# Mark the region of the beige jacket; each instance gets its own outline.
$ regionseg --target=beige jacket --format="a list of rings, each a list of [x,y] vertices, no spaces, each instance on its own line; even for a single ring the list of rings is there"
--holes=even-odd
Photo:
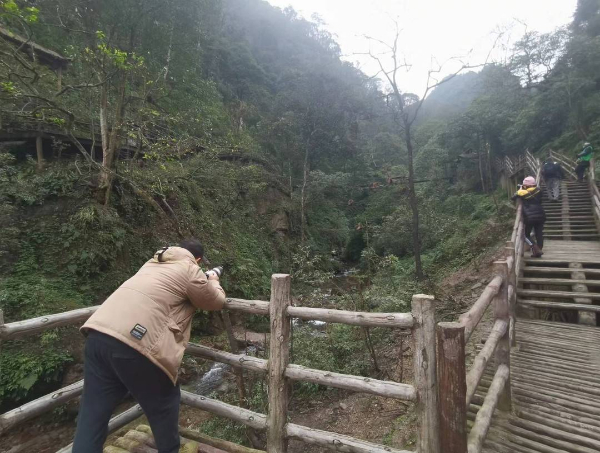
[[[178,371],[184,352],[190,337],[191,321],[196,309],[209,310],[221,310],[225,302],[225,294],[218,281],[208,280],[190,252],[180,247],[170,247],[163,252],[159,262],[159,251],[132,277],[120,286],[100,307],[80,329],[85,335],[90,328],[113,337],[132,347],[144,355],[159,367],[176,383]]]

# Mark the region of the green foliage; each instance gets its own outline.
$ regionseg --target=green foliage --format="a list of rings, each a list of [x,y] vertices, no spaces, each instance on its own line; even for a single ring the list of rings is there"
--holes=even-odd
[[[47,390],[60,383],[65,364],[73,360],[70,355],[63,351],[50,349],[34,352],[30,351],[24,352],[4,346],[0,360],[0,397],[0,401],[17,403],[27,399],[41,391]]]

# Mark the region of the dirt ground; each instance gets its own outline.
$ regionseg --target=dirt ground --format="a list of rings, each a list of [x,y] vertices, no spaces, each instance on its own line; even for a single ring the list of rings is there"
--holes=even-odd
[[[416,439],[416,420],[412,404],[368,395],[333,390],[319,395],[316,399],[298,402],[294,400],[291,409],[291,422],[305,426],[330,431],[397,448],[413,450]],[[71,442],[74,434],[77,402],[73,401],[58,413],[45,414],[12,430],[8,435],[0,437],[0,453],[23,453],[27,452],[52,453]],[[491,278],[491,266],[494,260],[500,258],[501,248],[483,256],[467,267],[448,276],[435,289],[437,317],[439,321],[454,321],[475,302]],[[376,352],[385,378],[399,382],[412,383],[412,353],[410,349],[410,338],[397,335],[393,343]],[[182,406],[180,420],[181,427],[197,427],[212,416],[208,413]],[[327,451],[318,447],[307,445],[299,441],[291,440],[289,453],[319,453]],[[467,349],[467,353],[472,353],[475,344],[481,340],[485,327],[476,330]],[[147,422],[143,417],[114,433],[109,440],[121,435],[134,426]],[[75,369],[65,380],[65,386],[81,378],[81,369]],[[131,406],[131,402],[120,406],[119,411],[124,410]],[[491,322],[488,316],[482,322],[483,327]],[[400,356],[401,342],[403,352]]]

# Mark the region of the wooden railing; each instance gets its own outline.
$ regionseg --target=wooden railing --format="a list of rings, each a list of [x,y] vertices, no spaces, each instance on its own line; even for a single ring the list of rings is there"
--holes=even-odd
[[[406,401],[414,401],[419,422],[417,448],[419,452],[440,453],[439,434],[439,412],[436,368],[435,313],[433,296],[413,295],[411,313],[370,313],[298,307],[291,306],[290,276],[276,273],[272,278],[270,302],[238,299],[228,299],[224,308],[229,310],[270,316],[271,330],[268,361],[243,354],[235,354],[191,343],[187,346],[186,354],[228,364],[236,368],[267,375],[268,383],[268,414],[262,414],[182,390],[181,395],[182,403],[240,423],[255,429],[267,432],[267,453],[286,453],[288,439],[297,439],[309,444],[319,445],[337,451],[361,453],[407,452],[337,434],[288,423],[289,388],[292,381],[303,381]],[[289,363],[291,318],[340,323],[358,326],[410,329],[413,340],[414,385],[348,375],[313,369]],[[14,340],[57,327],[80,324],[89,318],[99,307],[92,307],[21,321],[4,324],[0,313],[0,341]],[[80,381],[0,415],[0,435],[18,425],[81,395],[84,381]],[[142,415],[141,408],[137,405],[110,420],[109,433],[119,429]],[[59,452],[64,453],[72,451],[69,445]]]
[[[511,240],[507,242],[503,259],[493,264],[493,277],[471,309],[459,317],[458,322],[439,323],[437,327],[440,419],[440,438],[444,453],[480,453],[491,425],[493,414],[496,408],[504,412],[511,411],[510,352],[511,346],[516,345],[516,297],[517,279],[522,266],[524,237],[523,232],[522,205],[518,204]],[[466,357],[466,344],[490,307],[493,307],[493,323],[484,345],[473,360],[471,367],[467,370]],[[469,432],[467,422],[468,412],[482,378],[493,358],[493,379]]]

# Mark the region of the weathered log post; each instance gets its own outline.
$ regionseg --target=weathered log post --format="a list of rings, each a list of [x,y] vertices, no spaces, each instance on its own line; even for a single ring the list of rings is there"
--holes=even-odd
[[[501,276],[503,280],[500,290],[494,299],[494,314],[496,320],[500,319],[510,325],[510,312],[508,296],[508,288],[509,284],[508,275],[508,266],[506,261],[495,261],[493,267],[493,271],[495,275]],[[510,372],[510,329],[508,328],[503,336],[498,343],[495,354],[496,368],[503,364],[507,366]],[[498,408],[503,411],[511,411],[511,401],[512,397],[511,392],[510,373],[503,390],[498,402]]]
[[[425,295],[414,295],[412,299],[412,314],[414,318],[413,335],[413,352],[414,378],[417,396],[416,410],[419,424],[418,428],[417,451],[431,453],[440,453],[439,430],[439,413],[436,366],[435,310],[433,297]]]
[[[511,241],[507,241],[506,246],[506,255],[509,260],[512,259],[512,264],[508,271],[508,285],[509,319],[510,317],[509,329],[510,347],[516,347],[517,343],[516,338],[516,321],[517,323],[516,312],[517,286],[517,276],[516,272],[517,260],[518,258],[516,254],[515,243]]]
[[[465,404],[466,393],[465,332],[465,327],[459,323],[438,323],[436,330],[438,359],[437,365],[439,384],[439,403],[440,413],[439,417],[440,429],[440,443],[443,447],[444,453],[467,453],[467,408]]]
[[[269,350],[269,372],[268,393],[269,412],[267,420],[267,453],[287,453],[287,444],[285,426],[287,421],[290,386],[289,382],[285,376],[285,371],[289,363],[291,322],[286,310],[291,304],[291,295],[290,276],[285,274],[273,274],[271,282],[271,295],[269,308],[271,331]]]

